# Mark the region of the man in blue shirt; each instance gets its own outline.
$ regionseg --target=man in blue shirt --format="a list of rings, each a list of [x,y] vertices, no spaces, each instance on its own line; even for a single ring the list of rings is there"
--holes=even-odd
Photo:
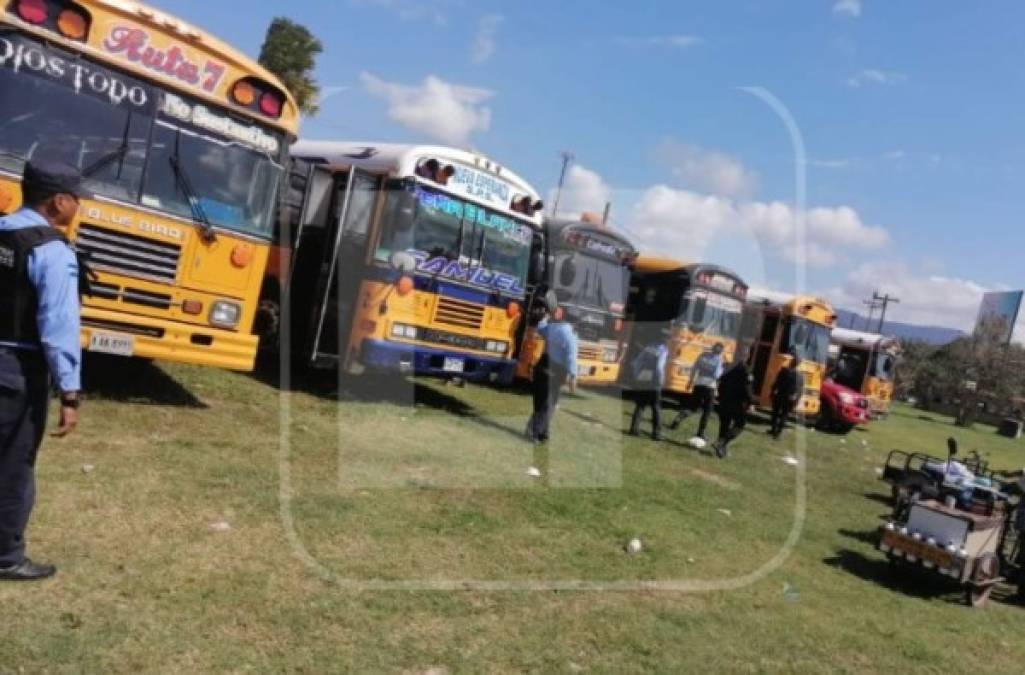
[[[77,426],[81,371],[79,284],[79,262],[57,227],[69,226],[79,210],[79,199],[89,196],[82,187],[82,177],[75,168],[61,163],[29,162],[25,166],[22,184],[24,208],[0,220],[0,580],[34,580],[50,577],[57,571],[54,566],[34,562],[25,556],[25,532],[35,500],[34,465],[45,428],[51,377],[61,394],[60,426],[55,435],[64,437]]]
[[[563,384],[569,381],[571,389],[575,388],[578,354],[578,340],[571,324],[562,317],[553,319],[561,313],[555,293],[549,290],[544,299],[544,314],[537,326],[538,333],[545,341],[544,353],[533,371],[533,412],[526,429],[528,439],[536,443],[548,442],[551,419],[558,402]]]
[[[716,343],[711,350],[701,354],[693,367],[690,383],[692,398],[702,413],[696,435],[704,440],[708,422],[714,407],[718,381],[724,373],[723,353],[725,346],[721,343]],[[690,412],[682,400],[681,407],[676,419],[668,426],[673,430],[677,429]]]
[[[670,331],[665,327],[646,326],[636,334],[637,343],[644,346],[630,364],[635,406],[629,431],[630,435],[639,435],[639,428],[642,415],[646,407],[652,407],[652,438],[657,441],[662,440],[661,429],[661,393],[665,383],[665,373],[668,356],[667,340]]]

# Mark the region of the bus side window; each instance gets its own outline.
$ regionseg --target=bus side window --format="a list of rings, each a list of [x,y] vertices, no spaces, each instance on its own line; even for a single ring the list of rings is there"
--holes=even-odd
[[[776,334],[778,326],[779,317],[775,315],[766,315],[763,320],[761,334],[758,342],[771,344],[775,342]]]

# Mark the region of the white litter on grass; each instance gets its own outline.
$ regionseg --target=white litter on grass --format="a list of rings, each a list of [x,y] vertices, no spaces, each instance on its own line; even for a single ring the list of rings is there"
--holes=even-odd
[[[863,438],[861,442],[862,446],[867,447],[868,445],[868,441],[864,439]]]
[[[213,532],[223,533],[230,532],[232,528],[228,522],[224,521],[219,521],[210,524],[209,529]]]
[[[878,475],[882,476],[884,473],[884,469],[877,466],[875,470],[877,474]]]
[[[843,445],[846,445],[847,442],[846,439],[840,439],[840,443]]]
[[[626,551],[631,554],[636,554],[641,552],[643,548],[642,541],[638,538],[634,538],[626,545]]]
[[[81,468],[82,474],[90,474],[95,471],[95,466],[91,464],[84,464]]]
[[[782,458],[783,462],[791,466],[795,466],[799,465],[799,460],[796,458],[787,456]]]
[[[788,582],[784,582],[783,587],[783,597],[789,602],[797,602],[800,598],[800,594],[796,586]]]
[[[696,436],[689,439],[688,443],[691,447],[699,450],[704,449],[707,445],[707,441],[699,436]]]
[[[686,559],[686,562],[689,564],[693,564],[696,562],[695,558],[691,557],[690,557]]]
[[[531,477],[538,478],[542,476],[542,472],[536,467],[531,466],[526,470],[526,474]]]
[[[716,510],[718,511],[718,512],[728,517],[729,517],[733,514],[732,513],[729,509],[721,508]]]

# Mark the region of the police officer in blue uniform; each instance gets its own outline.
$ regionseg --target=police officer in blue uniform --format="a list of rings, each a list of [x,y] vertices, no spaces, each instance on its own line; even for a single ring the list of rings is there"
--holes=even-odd
[[[35,580],[54,576],[55,566],[32,561],[26,555],[25,532],[35,500],[34,465],[45,427],[51,381],[60,394],[60,425],[54,436],[64,437],[77,427],[81,377],[79,261],[57,226],[69,226],[79,210],[79,199],[89,197],[82,184],[82,177],[76,168],[57,162],[34,161],[26,164],[23,176],[23,209],[0,219],[0,580]]]

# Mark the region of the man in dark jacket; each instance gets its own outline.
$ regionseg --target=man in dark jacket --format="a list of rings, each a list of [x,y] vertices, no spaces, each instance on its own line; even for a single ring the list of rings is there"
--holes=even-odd
[[[799,371],[800,359],[796,353],[791,353],[788,365],[780,370],[776,377],[771,391],[772,413],[770,432],[775,439],[779,438],[785,428],[786,420],[795,408],[802,392],[803,387],[802,378]]]
[[[719,406],[718,414],[720,422],[719,437],[713,445],[716,455],[721,459],[728,455],[728,444],[737,438],[743,431],[746,425],[746,414],[755,396],[752,390],[752,378],[746,363],[747,353],[739,349],[733,364],[721,377],[718,384]]]

